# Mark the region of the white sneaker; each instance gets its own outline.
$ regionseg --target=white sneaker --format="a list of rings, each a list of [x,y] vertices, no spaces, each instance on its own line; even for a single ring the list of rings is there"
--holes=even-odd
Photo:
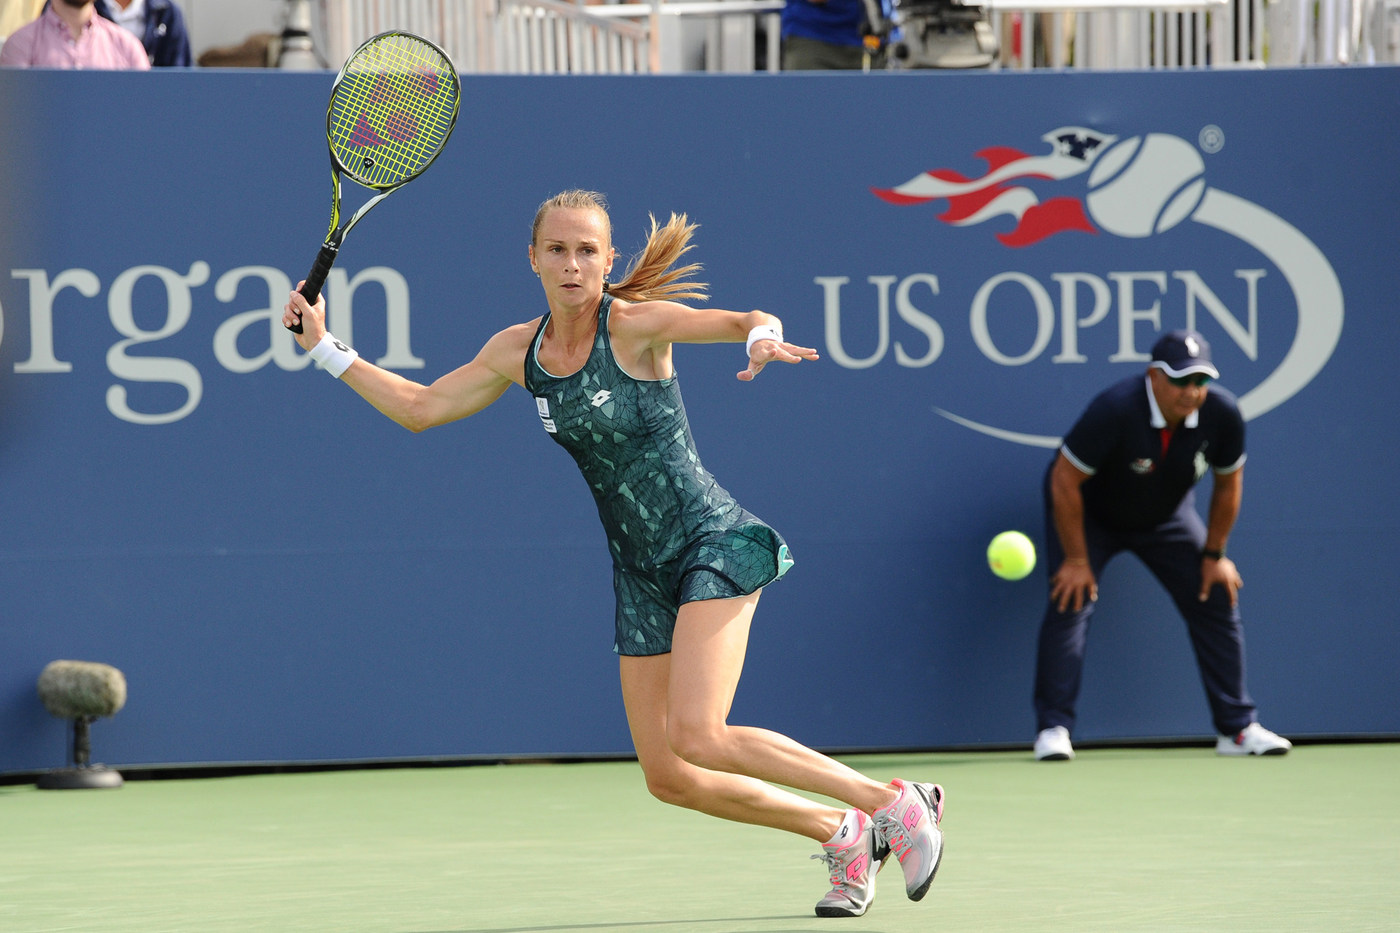
[[[1285,755],[1293,746],[1289,740],[1278,735],[1255,722],[1249,725],[1235,736],[1218,736],[1216,754],[1230,756],[1269,755]]]
[[[1034,746],[1034,753],[1036,760],[1045,761],[1062,761],[1074,759],[1074,753],[1068,730],[1062,726],[1056,726],[1041,731],[1037,736]]]

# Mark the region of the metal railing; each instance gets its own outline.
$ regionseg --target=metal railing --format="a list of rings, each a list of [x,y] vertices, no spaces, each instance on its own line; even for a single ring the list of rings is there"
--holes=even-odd
[[[769,16],[769,60],[776,70],[778,33],[777,14],[784,0],[688,0],[642,3],[574,3],[563,0],[319,0],[317,7],[327,62],[341,62],[364,38],[389,29],[406,29],[440,43],[463,73],[649,73],[684,70],[662,50],[665,38],[678,19],[745,19],[751,57],[741,70],[752,70],[751,50],[754,17]]]
[[[1400,63],[1400,0],[1327,0],[1318,4],[1311,0],[1273,0],[1267,8],[1267,32],[1269,39],[1269,63],[1280,65]]]
[[[652,40],[653,27],[626,20],[611,20],[593,15],[593,11],[602,7],[583,6],[554,0],[499,0],[496,53],[497,70],[509,73],[546,74],[604,73],[625,74],[659,71],[659,65]]]
[[[681,0],[622,3],[555,0],[317,0],[326,61],[339,62],[364,38],[393,27],[417,32],[441,44],[464,73],[649,73],[694,70],[676,41],[682,22],[699,30],[705,70],[753,71],[759,23],[766,35],[765,59],[768,70],[778,69],[781,0]],[[1400,0],[980,0],[999,46],[993,68],[1151,68],[1400,63]]]
[[[1262,36],[1258,30],[1249,28],[1264,0],[988,0],[988,9],[1002,49],[1001,65],[1019,69],[1038,67],[1093,69],[1194,67],[1262,62]],[[1246,40],[1237,44],[1235,35]]]
[[[359,43],[375,34],[392,29],[401,29],[419,34],[441,45],[461,72],[495,71],[495,43],[497,15],[494,3],[482,3],[475,0],[318,0],[317,9],[326,60],[336,68]]]
[[[1006,67],[1143,68],[1330,65],[1400,63],[1400,0],[985,0],[1002,48],[1001,64]]]
[[[762,19],[766,36],[765,60],[767,71],[779,71],[780,53],[780,14],[786,0],[650,0],[650,2],[608,2],[591,5],[589,9],[595,15],[608,18],[630,18],[646,22],[657,40],[657,49],[672,35],[678,22],[684,20],[705,20],[705,44],[719,53],[708,57],[706,70],[754,71],[753,42],[757,19]],[[658,52],[655,71],[675,71],[676,67],[669,67],[678,56]],[[749,52],[749,60],[735,68],[734,53],[726,54],[725,47],[732,45]],[[747,30],[747,42],[726,42],[733,37],[734,29]]]

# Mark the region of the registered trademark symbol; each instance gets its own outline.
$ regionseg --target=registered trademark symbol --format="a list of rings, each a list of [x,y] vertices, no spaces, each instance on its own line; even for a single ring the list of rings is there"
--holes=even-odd
[[[1224,147],[1224,134],[1222,129],[1212,124],[1202,128],[1199,135],[1199,146],[1205,153],[1217,153]]]

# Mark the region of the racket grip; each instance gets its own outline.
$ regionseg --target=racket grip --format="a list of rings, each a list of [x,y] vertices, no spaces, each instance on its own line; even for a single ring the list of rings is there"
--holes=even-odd
[[[314,304],[319,295],[331,268],[335,262],[338,252],[338,245],[328,244],[322,246],[304,282],[298,291],[309,302]],[[288,329],[295,333],[303,333],[302,324],[299,322]]]

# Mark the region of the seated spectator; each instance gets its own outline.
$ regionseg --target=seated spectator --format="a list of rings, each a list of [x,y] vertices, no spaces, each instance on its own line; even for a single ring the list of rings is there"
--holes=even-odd
[[[97,0],[95,10],[101,16],[114,22],[133,34],[144,46],[151,65],[155,67],[188,67],[192,65],[190,45],[184,19],[179,7],[171,0]]]
[[[12,33],[0,49],[0,67],[31,67],[73,69],[142,70],[150,69],[150,63],[140,42],[122,28],[94,14],[94,0],[51,0],[36,19]]]

